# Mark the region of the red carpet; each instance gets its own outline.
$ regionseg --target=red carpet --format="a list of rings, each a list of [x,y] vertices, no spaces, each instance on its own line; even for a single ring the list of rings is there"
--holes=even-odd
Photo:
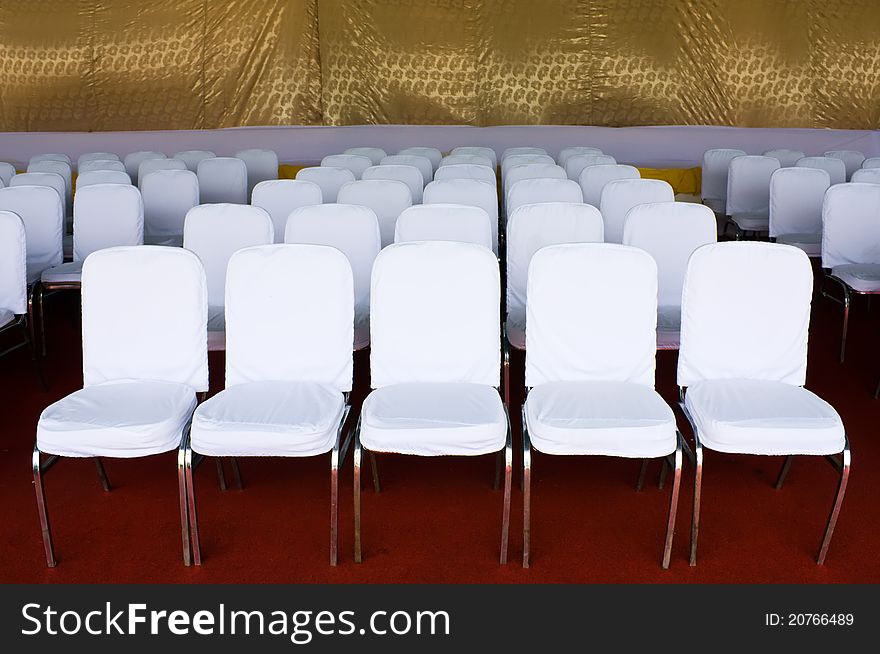
[[[855,301],[847,363],[836,362],[842,309],[825,298],[814,298],[808,386],[833,404],[842,415],[852,444],[854,471],[825,567],[813,562],[836,488],[837,473],[821,459],[796,459],[783,491],[772,489],[781,459],[706,454],[699,566],[687,566],[693,471],[686,462],[671,569],[664,571],[659,566],[669,491],[655,488],[659,464],[653,463],[644,492],[634,492],[638,461],[537,456],[533,468],[532,568],[521,569],[521,494],[514,484],[510,564],[497,564],[500,535],[501,493],[490,490],[494,460],[380,458],[383,493],[374,495],[367,476],[364,491],[364,564],[352,561],[352,486],[350,453],[341,475],[340,565],[328,566],[329,460],[242,460],[245,490],[220,492],[212,462],[198,469],[197,480],[204,562],[201,568],[184,568],[180,552],[175,453],[139,460],[105,460],[113,491],[104,494],[90,460],[63,460],[46,476],[46,488],[59,565],[51,570],[45,566],[29,466],[37,418],[44,406],[81,386],[81,364],[75,294],[47,299],[49,354],[44,364],[52,389],[41,392],[24,351],[0,360],[0,393],[3,409],[0,479],[0,582],[281,582],[330,583],[338,582],[543,583],[880,582],[880,465],[880,446],[876,426],[880,403],[871,398],[880,370],[876,341],[880,308],[869,314],[864,299]],[[676,400],[675,353],[659,353],[658,388],[668,401]],[[358,402],[368,381],[367,358],[356,358]],[[210,357],[214,391],[223,386],[223,356]],[[514,357],[514,379],[521,379],[522,358]],[[516,435],[519,428],[519,405],[511,410]],[[679,425],[689,437],[685,419],[679,413]]]

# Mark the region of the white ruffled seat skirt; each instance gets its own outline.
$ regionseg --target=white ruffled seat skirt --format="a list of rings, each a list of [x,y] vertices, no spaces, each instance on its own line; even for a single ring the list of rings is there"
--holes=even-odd
[[[769,215],[760,213],[743,213],[731,216],[732,221],[742,230],[747,231],[769,231]]]
[[[372,391],[362,405],[360,438],[365,448],[372,451],[424,456],[455,455],[474,456],[497,452],[505,446],[507,434],[507,419],[501,399],[495,388],[479,384],[465,383],[406,383],[387,386]]]
[[[166,452],[175,449],[180,445],[182,433],[196,406],[196,392],[188,385],[165,382],[141,381],[106,382],[83,388],[52,404],[43,411],[37,426],[37,446],[41,452],[70,457],[98,457],[133,458]]]
[[[848,285],[854,290],[864,292],[871,292],[880,291],[880,264],[847,264],[834,267],[831,272],[833,276],[837,277]]]
[[[530,389],[525,405],[525,415],[532,444],[539,452],[557,455],[599,455],[632,458],[652,458],[669,455],[676,450],[677,430],[673,411],[653,388],[640,384],[610,381],[562,381],[543,384]]]
[[[808,256],[815,257],[821,256],[821,246],[822,234],[796,233],[790,234],[781,234],[776,237],[776,242],[797,247],[805,252]]]
[[[370,317],[369,306],[359,305],[355,307],[354,320],[354,337],[353,350],[360,350],[370,345]]]
[[[701,442],[707,448],[721,452],[766,455],[827,455],[839,453],[844,449],[845,437],[842,421],[832,406],[811,392],[801,387],[774,381],[731,379],[701,381],[687,388],[685,404],[698,429]]]
[[[526,313],[525,309],[519,308],[513,308],[508,313],[506,323],[506,332],[507,338],[511,346],[522,351],[526,349]]]
[[[76,261],[61,264],[45,270],[41,274],[41,282],[44,284],[72,283],[81,283],[83,261]]]

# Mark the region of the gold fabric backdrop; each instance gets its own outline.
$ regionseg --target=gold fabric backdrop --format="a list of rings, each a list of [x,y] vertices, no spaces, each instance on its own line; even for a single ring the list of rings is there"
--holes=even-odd
[[[666,124],[695,124],[784,127],[880,128],[880,0],[149,0],[29,0],[0,3],[0,131],[201,129],[249,125],[440,124],[584,124],[610,126]]]

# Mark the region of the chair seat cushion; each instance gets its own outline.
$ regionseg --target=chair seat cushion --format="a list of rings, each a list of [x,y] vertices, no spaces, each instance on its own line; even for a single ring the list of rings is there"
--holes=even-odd
[[[183,241],[183,235],[144,235],[144,245],[156,245],[172,247],[182,247]]]
[[[668,455],[676,450],[676,425],[673,411],[653,389],[644,385],[625,382],[593,381],[563,382],[546,383],[535,387],[528,394],[525,411],[530,436],[535,449],[543,453],[561,455],[600,455],[624,457],[651,458]]]
[[[309,382],[262,381],[236,385],[226,389],[200,405],[195,412],[191,433],[193,451],[210,456],[285,456],[292,457],[311,456],[328,452],[333,448],[344,409],[344,397],[341,392],[327,385]]]
[[[815,257],[821,256],[821,246],[822,234],[794,233],[791,234],[782,234],[775,237],[778,243],[794,246],[804,251],[808,256]]]
[[[710,449],[723,452],[768,455],[827,455],[841,452],[844,447],[844,429],[841,419],[831,405],[804,388],[776,381],[730,379],[701,381],[689,387],[685,397],[685,404],[697,427],[703,445]]]
[[[83,261],[75,261],[61,264],[43,271],[41,275],[42,284],[77,283],[81,282]]]
[[[207,335],[208,351],[225,351],[225,307],[221,306],[208,306]]]
[[[0,328],[5,326],[14,320],[15,314],[11,311],[7,309],[0,308]]]
[[[513,309],[508,312],[506,324],[506,335],[511,346],[520,350],[525,350],[526,346],[526,336],[525,332],[526,324],[526,311],[523,309]]]
[[[741,230],[748,231],[769,231],[769,218],[767,214],[745,213],[732,215],[731,218]]]
[[[496,389],[479,384],[461,383],[409,383],[386,386],[372,391],[363,403],[361,419],[361,441],[367,449],[378,452],[390,452],[424,456],[447,455],[480,455],[499,451],[505,444],[507,432],[507,419],[501,399]]]
[[[831,273],[856,291],[869,292],[880,291],[880,264],[848,264],[833,267]]]
[[[681,307],[678,305],[660,305],[658,309],[657,334],[657,348],[662,350],[679,349],[680,341],[681,313]]]
[[[52,404],[43,411],[37,426],[37,444],[41,452],[72,457],[89,457],[102,456],[122,458],[140,457],[174,450],[179,446],[183,429],[189,420],[196,405],[196,393],[190,386],[167,382],[131,381],[127,382],[110,382],[83,388]]]
[[[726,212],[726,198],[703,198],[702,201],[703,204],[711,209],[714,213],[724,215]]]
[[[369,346],[370,342],[370,317],[369,306],[360,305],[355,307],[354,320],[354,341],[353,350],[360,350]]]

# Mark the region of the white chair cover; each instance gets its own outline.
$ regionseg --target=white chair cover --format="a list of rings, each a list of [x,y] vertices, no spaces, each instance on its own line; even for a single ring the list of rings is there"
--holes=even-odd
[[[745,156],[746,152],[742,150],[721,148],[722,149],[711,149],[704,152],[701,165],[701,195],[703,202],[717,213],[726,213],[726,205],[729,167],[730,161],[736,157]]]
[[[362,180],[382,179],[399,181],[407,185],[410,190],[413,204],[420,204],[422,200],[424,181],[422,174],[419,169],[411,165],[389,164],[382,164],[367,168],[362,175]]]
[[[245,164],[241,159],[228,157],[216,157],[202,160],[198,165],[197,174],[200,192],[200,200],[201,204],[216,203],[248,204],[248,191],[247,168]]]
[[[371,165],[379,165],[384,157],[388,156],[386,151],[377,147],[356,147],[352,148],[349,148],[344,151],[345,154],[365,156],[371,160]]]
[[[204,150],[186,150],[178,152],[173,155],[173,158],[183,161],[189,171],[196,173],[197,171],[198,165],[203,159],[212,158],[216,156],[215,152]]]
[[[492,160],[487,156],[475,154],[450,154],[442,158],[439,167],[451,165],[457,165],[466,164],[483,166],[495,170],[492,166]]]
[[[406,148],[399,151],[397,155],[409,155],[422,156],[428,158],[431,162],[433,170],[436,171],[439,165],[443,155],[439,149],[431,147],[417,146]]]
[[[84,261],[86,257],[96,251],[112,247],[142,245],[144,241],[144,207],[140,192],[133,185],[104,184],[88,186],[79,190],[74,198],[73,261],[78,262]]]
[[[602,191],[609,181],[621,179],[640,179],[640,173],[638,169],[632,166],[619,164],[597,164],[583,169],[578,181],[582,191],[584,202],[598,208],[600,204]]]
[[[479,207],[486,211],[492,224],[493,251],[497,251],[498,235],[498,197],[495,185],[473,179],[445,179],[432,182],[426,186],[423,196],[423,204],[460,204]]]
[[[530,154],[524,153],[520,154],[505,155],[501,162],[501,176],[502,182],[504,182],[510,169],[518,165],[537,164],[545,163],[548,164],[555,164],[555,160],[547,154],[542,154],[536,153]]]
[[[523,180],[544,178],[557,179],[568,179],[564,169],[554,163],[536,163],[534,164],[519,164],[509,168],[503,179],[503,187],[505,196],[505,200],[513,184]]]
[[[338,194],[338,203],[343,204],[352,204],[365,206],[371,208],[378,218],[383,247],[393,243],[395,224],[399,215],[403,210],[412,205],[412,197],[409,189],[405,183],[394,180],[376,179],[372,180],[357,180],[343,185]]]
[[[497,168],[497,154],[493,148],[482,146],[458,146],[451,150],[450,154],[454,155],[463,154],[472,154],[482,156],[488,158],[491,162],[493,170]]]
[[[880,168],[880,157],[871,157],[865,159],[862,165],[862,169],[869,169]]]
[[[803,152],[797,150],[787,149],[774,149],[763,152],[763,156],[767,156],[775,158],[780,162],[782,168],[795,166],[798,160],[806,156]]]
[[[141,191],[144,205],[145,239],[160,239],[164,237],[182,239],[184,228],[184,221],[188,211],[199,204],[199,185],[197,175],[189,170],[159,170],[148,174],[141,179]]]
[[[126,155],[123,160],[125,170],[129,175],[133,184],[138,185],[138,172],[140,164],[144,161],[150,159],[163,159],[167,157],[164,153],[152,151],[138,151]]]
[[[95,184],[116,184],[131,185],[131,180],[124,171],[114,170],[91,170],[77,175],[76,184],[77,189],[83,188]]]
[[[729,165],[726,214],[732,217],[742,214],[765,217],[769,216],[769,197],[770,179],[772,175],[780,166],[778,159],[770,157],[746,155],[732,159]]]
[[[12,164],[5,162],[0,162],[0,179],[4,184],[4,186],[9,186],[12,178],[16,173],[16,169]]]
[[[822,208],[825,193],[830,186],[830,177],[825,170],[799,167],[781,168],[773,173],[770,183],[769,232],[770,236],[793,245],[803,246],[806,252],[813,256],[820,254],[820,249],[822,226]]]
[[[554,202],[571,203],[581,203],[583,199],[581,188],[578,183],[566,178],[533,178],[520,180],[512,184],[508,190],[505,205],[505,209],[508,216],[520,206],[527,204]]]
[[[29,160],[29,164],[37,163],[45,161],[53,161],[66,163],[68,166],[72,165],[72,161],[69,155],[57,153],[51,153],[47,154],[40,154],[32,156]]]
[[[618,163],[613,156],[601,154],[575,154],[568,157],[564,166],[564,169],[568,178],[577,182],[584,168],[595,165],[612,164]]]
[[[368,157],[362,155],[346,154],[337,154],[324,157],[321,161],[321,167],[330,167],[343,168],[351,171],[356,180],[360,180],[364,170],[373,165],[372,160]],[[326,197],[324,201],[329,201]]]
[[[6,311],[18,316],[27,313],[27,289],[26,240],[26,234],[24,225],[18,215],[10,211],[0,210],[0,313]],[[5,323],[0,319],[0,328]]]
[[[139,165],[137,177],[138,181],[138,186],[142,188],[143,178],[153,172],[169,170],[186,171],[188,166],[181,160],[173,158],[165,158],[163,159],[146,159]]]
[[[371,386],[375,388],[411,382],[454,382],[498,386],[500,382],[500,332],[498,322],[500,291],[499,271],[496,258],[488,249],[473,244],[437,241],[394,244],[384,249],[377,258],[373,269],[371,305]]]
[[[880,167],[876,168],[864,168],[856,171],[852,174],[851,181],[861,183],[880,183]]]
[[[433,204],[429,205],[417,205],[404,210],[398,218],[395,230],[395,243],[414,241],[452,241],[472,243],[491,249],[493,245],[492,238],[491,221],[486,211],[478,207],[453,204]]]
[[[831,186],[825,194],[822,211],[822,268],[832,269],[838,266],[854,264],[880,264],[880,185],[863,183],[848,183]]]
[[[72,176],[71,165],[65,161],[44,159],[39,161],[31,161],[27,169],[27,173],[54,173],[58,174],[64,179],[65,185],[65,207],[72,207]]]
[[[865,160],[865,155],[860,152],[852,150],[835,150],[825,152],[823,156],[840,159],[845,163],[846,180],[849,181],[853,173],[860,168]]]
[[[35,281],[45,269],[61,264],[63,260],[62,239],[64,224],[64,215],[60,196],[55,190],[44,186],[20,186],[0,189],[0,210],[11,211],[21,218],[26,232],[28,281]]]
[[[86,173],[96,171],[107,171],[124,172],[128,174],[123,163],[117,159],[93,159],[82,162],[78,167],[78,178]],[[129,175],[129,183],[132,183],[132,179]]]
[[[471,164],[454,164],[452,165],[445,165],[438,169],[433,178],[435,180],[460,179],[474,179],[486,182],[496,186],[497,180],[495,170],[486,166]]]
[[[285,228],[288,218],[295,209],[306,206],[318,205],[322,203],[322,190],[316,183],[303,180],[277,179],[260,182],[254,188],[252,194],[252,205],[262,208],[268,212],[273,221],[275,233],[275,243],[284,243]]]
[[[643,204],[659,202],[674,202],[674,193],[671,186],[665,181],[650,179],[619,179],[610,181],[603,188],[599,206],[604,222],[604,234],[606,243],[622,243],[626,215],[633,207]]]
[[[80,167],[83,163],[94,160],[114,160],[119,161],[120,159],[117,154],[109,152],[92,152],[88,153],[85,153],[79,156],[77,162],[77,169],[80,173]]]
[[[277,180],[279,172],[279,163],[277,154],[274,151],[266,149],[246,149],[236,153],[235,157],[241,159],[245,164],[247,170],[248,190],[248,199],[252,197],[254,187],[261,182],[271,180]]]
[[[814,168],[824,170],[829,174],[832,185],[843,183],[847,180],[845,163],[840,159],[836,158],[823,156],[824,157],[804,157],[796,162],[796,167],[801,167]]]
[[[379,165],[406,165],[416,167],[422,175],[423,181],[423,186],[433,180],[434,173],[434,169],[430,159],[424,156],[399,154],[384,157],[381,161]]]
[[[502,153],[501,159],[502,163],[508,156],[527,155],[546,155],[547,151],[543,148],[539,147],[523,146],[506,148]]]
[[[804,385],[807,360],[807,342],[813,281],[809,259],[803,251],[787,245],[756,242],[730,242],[707,245],[695,251],[689,261],[683,289],[681,343],[678,365],[678,385],[685,387],[704,380],[733,379],[770,380],[796,385]]]
[[[21,173],[14,176],[9,185],[10,187],[25,186],[43,186],[51,188],[58,194],[62,202],[62,211],[66,217],[68,214],[68,207],[66,203],[66,184],[63,177],[57,173],[45,172],[31,172],[29,173]]]
[[[556,160],[559,165],[565,168],[569,158],[576,155],[600,155],[604,154],[601,149],[593,147],[583,146],[570,146],[560,150]]]
[[[356,179],[354,173],[346,168],[321,166],[319,167],[307,167],[297,172],[296,176],[296,180],[308,181],[316,184],[320,187],[322,195],[322,201],[325,203],[333,203],[337,202],[339,190],[343,185]]]

